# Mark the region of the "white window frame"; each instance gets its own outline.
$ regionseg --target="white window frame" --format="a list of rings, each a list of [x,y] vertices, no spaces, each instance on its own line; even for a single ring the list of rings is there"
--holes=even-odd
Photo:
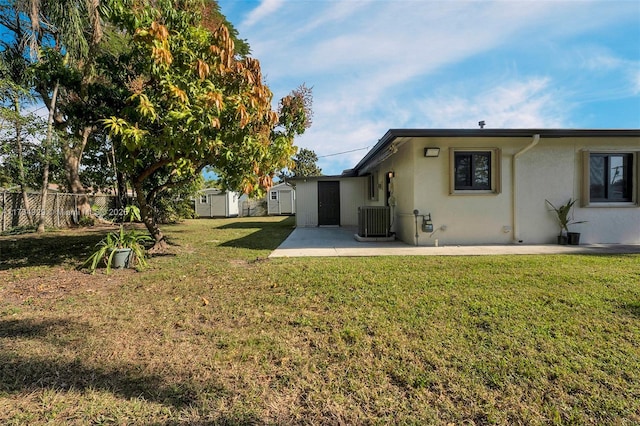
[[[205,193],[204,195],[200,195],[200,203],[203,204],[207,204],[208,200],[208,197]]]
[[[501,149],[494,147],[490,148],[482,147],[451,147],[449,150],[449,169],[450,195],[495,195],[501,193],[501,185],[502,177],[501,166],[502,160]],[[490,154],[490,189],[455,189],[455,153],[465,153],[466,152],[486,152]]]
[[[279,200],[278,199],[278,191],[270,191],[270,200],[275,201]]]

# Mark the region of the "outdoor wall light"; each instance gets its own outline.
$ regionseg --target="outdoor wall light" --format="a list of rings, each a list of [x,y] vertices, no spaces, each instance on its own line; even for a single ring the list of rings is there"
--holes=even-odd
[[[394,178],[395,176],[395,175],[394,171],[389,171],[387,175],[388,175],[388,178]]]
[[[424,148],[424,156],[427,157],[437,157],[439,156],[440,148],[438,147],[426,147],[428,148]]]

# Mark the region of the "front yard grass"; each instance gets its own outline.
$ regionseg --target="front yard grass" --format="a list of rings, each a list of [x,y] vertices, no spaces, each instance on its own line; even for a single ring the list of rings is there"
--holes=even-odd
[[[0,424],[157,424],[398,424],[598,424],[631,425],[640,423],[640,256],[551,255],[543,256],[316,258],[265,258],[293,228],[293,218],[249,218],[241,219],[193,220],[163,228],[172,243],[169,254],[151,258],[149,270],[90,275],[73,270],[103,235],[95,232],[66,231],[46,236],[0,237]]]

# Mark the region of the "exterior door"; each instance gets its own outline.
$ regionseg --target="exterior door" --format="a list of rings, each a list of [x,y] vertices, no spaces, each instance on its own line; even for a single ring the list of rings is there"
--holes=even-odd
[[[318,226],[340,226],[340,181],[318,181]]]
[[[289,190],[281,190],[279,194],[280,210],[280,214],[292,214],[293,212],[292,192]]]

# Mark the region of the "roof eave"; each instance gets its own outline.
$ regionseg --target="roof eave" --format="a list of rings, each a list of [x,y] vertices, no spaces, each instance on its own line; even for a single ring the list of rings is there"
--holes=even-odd
[[[589,137],[640,137],[640,129],[540,129],[530,128],[528,129],[389,129],[373,148],[367,153],[353,169],[349,169],[349,175],[361,175],[361,171],[382,152],[390,146],[397,138],[404,137],[408,138],[425,137],[531,137],[537,133],[543,138]]]

